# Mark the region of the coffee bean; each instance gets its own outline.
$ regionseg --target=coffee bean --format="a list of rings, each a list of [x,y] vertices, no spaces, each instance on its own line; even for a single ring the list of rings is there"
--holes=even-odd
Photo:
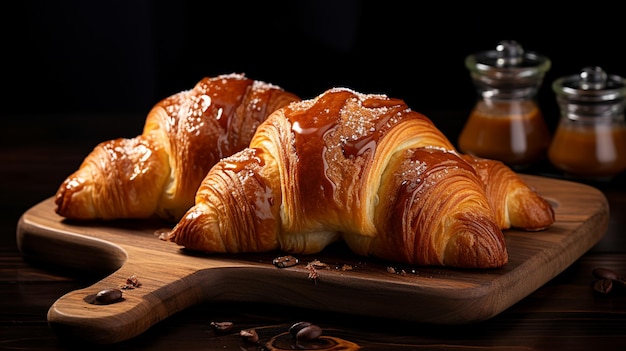
[[[273,264],[277,267],[280,268],[284,268],[291,267],[296,265],[300,262],[299,261],[296,257],[289,255],[288,256],[284,256],[278,257],[273,260]]]
[[[319,326],[315,325],[308,325],[310,326],[306,326],[297,332],[296,337],[297,340],[301,341],[305,340],[307,341],[314,340],[318,338],[322,335],[322,330]]]
[[[111,304],[120,301],[122,298],[122,291],[118,289],[112,288],[110,289],[105,289],[97,293],[95,299],[96,302],[102,304]]]
[[[624,292],[626,289],[626,277],[620,275],[615,271],[611,269],[603,267],[598,267],[592,270],[593,276],[599,280],[595,281],[593,287],[595,291],[606,294],[614,292]]]
[[[603,294],[607,294],[611,292],[613,287],[613,281],[610,279],[603,278],[605,279],[599,279],[594,282],[593,287],[594,291]]]
[[[233,325],[233,323],[231,322],[211,322],[210,324],[213,328],[215,330],[220,333],[224,333],[228,332],[232,329]]]
[[[256,331],[257,330],[250,328],[252,329],[245,329],[240,331],[240,336],[244,339],[249,342],[256,343],[259,341],[259,337]]]
[[[614,271],[610,269],[602,267],[598,267],[593,270],[592,273],[596,278],[600,279],[619,280],[619,275]]]
[[[303,321],[293,324],[289,329],[289,333],[293,336],[296,337],[297,333],[304,328],[313,325],[309,322]]]

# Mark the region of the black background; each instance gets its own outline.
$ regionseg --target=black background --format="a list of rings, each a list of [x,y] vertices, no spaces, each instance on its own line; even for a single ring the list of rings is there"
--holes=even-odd
[[[547,2],[490,2],[360,1],[180,1],[26,1],[2,2],[3,89],[2,114],[15,118],[25,114],[133,115],[140,126],[150,107],[166,96],[191,88],[203,77],[235,72],[278,85],[305,98],[313,97],[331,87],[344,86],[365,93],[382,93],[405,100],[413,109],[424,113],[440,124],[439,110],[457,110],[456,123],[462,123],[475,101],[474,89],[464,62],[466,56],[478,51],[494,49],[499,40],[516,40],[527,50],[544,54],[553,61],[537,98],[552,129],[559,117],[551,84],[557,77],[578,73],[585,66],[602,66],[609,74],[626,75],[626,21],[617,9],[596,1],[576,6],[548,6]]]

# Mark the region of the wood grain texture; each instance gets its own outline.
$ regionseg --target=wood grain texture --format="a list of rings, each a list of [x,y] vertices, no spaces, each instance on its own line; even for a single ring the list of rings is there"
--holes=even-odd
[[[70,223],[55,215],[53,198],[46,199],[25,212],[19,221],[17,229],[18,249],[27,258],[98,274],[104,277],[93,285],[61,296],[48,310],[48,321],[56,331],[100,343],[113,343],[129,339],[140,334],[172,314],[206,301],[235,301],[271,303],[353,314],[439,324],[463,324],[489,319],[521,300],[564,270],[602,238],[608,225],[609,207],[605,196],[595,188],[578,183],[535,176],[521,175],[525,181],[551,202],[555,209],[556,221],[550,229],[540,232],[526,232],[511,230],[505,232],[510,261],[505,267],[492,270],[467,270],[403,266],[356,256],[342,245],[334,245],[317,255],[299,257],[300,265],[280,269],[271,264],[280,252],[249,255],[197,255],[187,252],[173,243],[161,241],[155,233],[166,225],[161,222],[137,221],[119,221],[108,223]],[[94,305],[87,301],[99,291],[122,285],[130,275],[135,275],[143,285],[131,290],[123,290],[123,301],[109,305]],[[319,278],[314,281],[310,279],[306,264],[314,260],[327,264],[327,269],[318,268]],[[397,273],[389,272],[388,267],[393,267]]]

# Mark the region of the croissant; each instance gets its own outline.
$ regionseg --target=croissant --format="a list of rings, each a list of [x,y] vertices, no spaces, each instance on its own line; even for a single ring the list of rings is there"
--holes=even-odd
[[[344,88],[333,88],[313,99],[300,101],[276,110],[260,125],[247,148],[218,162],[207,174],[197,192],[194,205],[162,239],[172,241],[190,250],[214,253],[264,252],[276,250],[297,254],[315,254],[337,240],[344,240],[354,253],[417,265],[435,265],[465,268],[492,268],[504,266],[509,261],[504,236],[486,194],[485,186],[476,170],[456,152],[449,141],[426,116],[410,109],[402,100],[389,98],[385,95],[363,94]]]
[[[99,143],[86,157],[78,169],[60,185],[55,198],[56,212],[65,218],[78,220],[135,218],[139,219],[158,217],[175,223],[194,203],[194,196],[202,180],[217,161],[247,147],[256,128],[271,112],[292,102],[300,100],[297,96],[271,84],[250,79],[241,74],[228,74],[200,80],[193,89],[177,93],[158,102],[148,113],[142,134],[132,138],[120,138]]]

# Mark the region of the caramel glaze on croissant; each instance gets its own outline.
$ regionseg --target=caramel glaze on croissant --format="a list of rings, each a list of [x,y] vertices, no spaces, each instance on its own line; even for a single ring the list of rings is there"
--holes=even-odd
[[[219,160],[247,147],[257,127],[273,111],[300,98],[277,86],[248,78],[241,74],[228,74],[200,80],[192,90],[183,91],[162,100],[149,111],[142,134],[134,138],[120,138],[99,143],[84,160],[80,167],[63,182],[56,193],[56,212],[63,217],[78,220],[136,218],[158,217],[175,222],[194,204],[194,196],[202,180],[210,168]]]
[[[218,162],[208,173],[196,195],[195,204],[163,239],[172,241],[188,249],[209,253],[263,252],[275,250],[296,254],[316,254],[336,240],[344,240],[354,253],[412,264],[448,266],[463,268],[493,268],[505,265],[508,259],[502,228],[510,223],[516,224],[519,216],[523,226],[531,227],[517,211],[528,211],[528,206],[507,205],[508,196],[487,198],[503,189],[509,194],[526,185],[516,179],[502,179],[507,185],[486,187],[485,183],[500,181],[497,173],[485,168],[479,173],[474,166],[482,164],[476,158],[466,159],[457,153],[449,141],[426,116],[411,110],[403,101],[380,95],[368,95],[341,88],[333,88],[313,99],[292,103],[274,112],[257,130],[248,148]],[[528,189],[533,201],[546,202],[541,197]],[[507,209],[497,216],[493,206]],[[553,216],[552,209],[543,208],[536,211],[548,211]]]

